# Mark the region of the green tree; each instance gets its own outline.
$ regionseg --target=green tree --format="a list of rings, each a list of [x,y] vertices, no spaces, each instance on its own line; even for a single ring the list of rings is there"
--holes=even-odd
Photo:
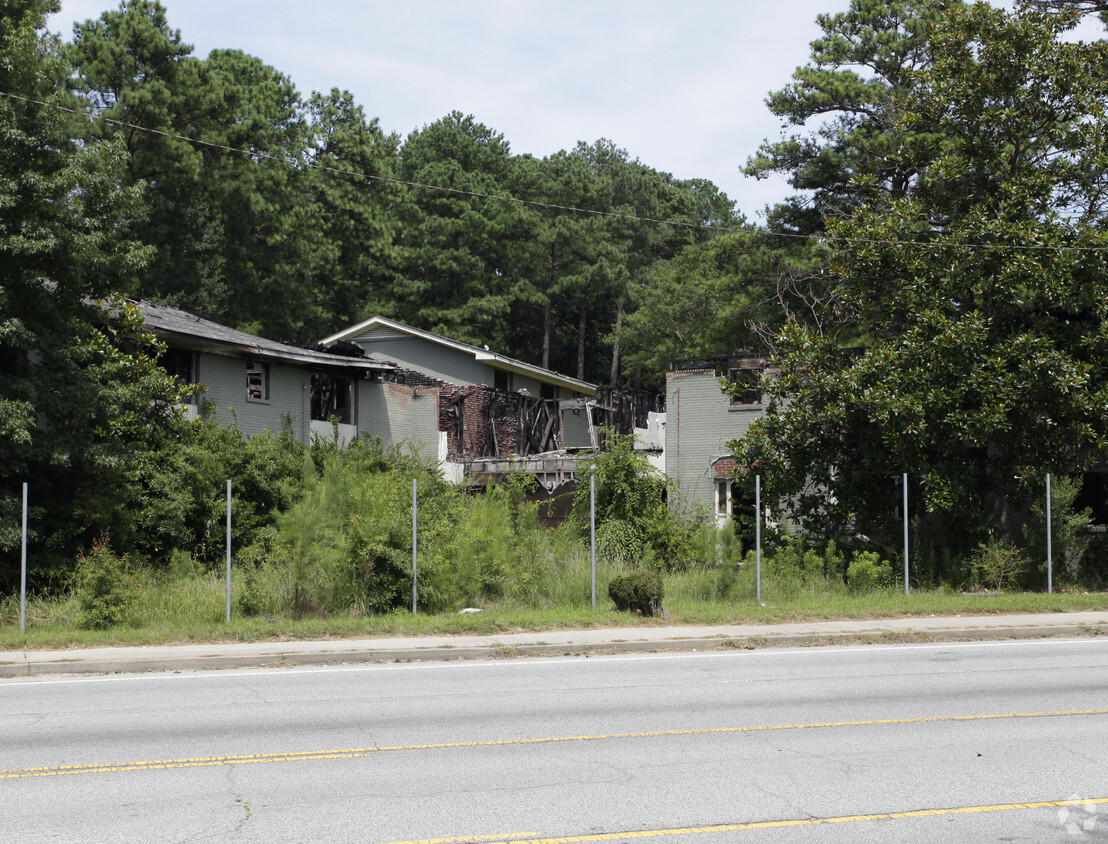
[[[541,331],[533,342],[542,349],[544,365],[615,385],[621,376],[622,319],[637,304],[651,267],[691,243],[704,241],[714,234],[709,226],[725,226],[734,223],[733,203],[712,184],[703,180],[684,182],[649,168],[610,141],[602,139],[591,145],[580,143],[571,151],[561,151],[540,161],[526,156],[517,162],[514,193],[543,205],[528,205],[521,213],[528,234],[517,253],[524,257],[518,267],[521,297],[542,315]]]
[[[792,238],[782,239],[749,226],[745,232],[723,234],[705,243],[688,246],[672,259],[661,260],[646,269],[644,285],[633,288],[633,307],[625,322],[628,361],[643,370],[645,383],[661,384],[672,361],[734,354],[740,351],[773,349],[779,332],[789,323],[803,323],[818,331],[842,329],[843,320],[834,295],[833,282],[826,270],[826,249],[814,240]]]
[[[317,238],[302,166],[307,155],[308,129],[298,92],[288,77],[254,57],[235,50],[215,50],[198,67],[198,83],[194,95],[203,114],[201,139],[236,150],[248,150],[252,155],[204,148],[205,164],[197,185],[218,215],[222,262],[227,281],[227,309],[220,315],[230,323],[267,336],[298,342],[306,341],[305,319],[312,311],[313,291],[303,282],[302,273]]]
[[[903,197],[874,189],[852,216],[829,226],[839,297],[870,334],[863,355],[848,354],[828,338],[794,325],[788,329],[770,413],[736,449],[807,524],[893,541],[895,528],[887,502],[900,472],[908,472],[917,486],[916,505],[958,550],[1014,531],[1013,513],[1042,482],[1044,472],[1075,473],[1101,459],[1108,444],[1108,316],[1104,183],[1108,169],[1103,106],[1108,92],[1108,43],[1067,43],[1077,13],[1048,13],[1025,4],[1011,15],[982,3],[954,11],[933,31],[928,49],[933,60],[898,103],[909,138],[917,124],[933,129],[934,147],[916,189]]]
[[[660,262],[673,258],[683,247],[710,241],[722,229],[738,225],[733,203],[708,180],[683,181],[646,166],[610,141],[602,139],[590,146],[579,143],[574,153],[586,160],[598,179],[610,186],[609,208],[616,216],[606,218],[605,234],[615,249],[614,263],[621,271],[608,275],[609,304],[606,309],[595,308],[594,322],[599,326],[610,326],[606,337],[603,331],[594,346],[593,356],[600,358],[595,347],[611,346],[609,384],[614,387],[621,380],[622,322],[624,314],[637,303],[652,268]],[[579,321],[578,370],[582,373],[585,354],[585,321]],[[602,305],[605,298],[596,297]]]
[[[543,205],[527,206],[522,212],[528,234],[524,248],[526,257],[520,267],[521,293],[534,312],[542,313],[534,345],[541,350],[541,365],[561,371],[573,371],[585,378],[583,345],[587,336],[590,304],[598,306],[603,298],[610,298],[612,289],[627,272],[620,260],[622,252],[610,236],[611,220],[600,215],[566,209],[606,210],[611,207],[612,195],[611,185],[602,181],[584,156],[561,151],[542,160],[527,157],[517,163],[516,192]]]
[[[94,106],[94,120],[87,130],[89,142],[109,138],[124,143],[130,153],[124,182],[129,185],[147,185],[146,216],[134,227],[134,236],[156,247],[155,258],[134,293],[205,312],[223,321],[275,337],[304,341],[315,310],[312,290],[303,277],[320,242],[303,166],[308,160],[309,131],[300,97],[291,81],[272,67],[238,50],[214,50],[205,60],[195,58],[177,30],[169,28],[165,8],[156,0],[123,0],[118,8],[77,26],[69,54],[77,73],[76,86]]]
[[[495,197],[504,196],[511,160],[510,147],[503,135],[459,112],[455,112],[410,134],[400,148],[400,172],[402,179],[419,185],[436,186],[445,190],[411,187],[407,203],[402,206],[401,219],[405,234],[399,246],[404,270],[395,287],[392,315],[417,326],[467,342],[504,349],[516,323],[509,275],[505,270],[505,251],[513,240],[515,207]]]
[[[635,448],[635,438],[607,431],[607,450],[581,462],[573,502],[573,515],[579,526],[588,527],[590,518],[592,488],[587,479],[595,478],[595,518],[598,553],[613,563],[635,566],[644,563],[660,569],[675,570],[685,568],[694,562],[694,539],[698,519],[676,514],[665,504],[668,481],[660,471],[651,466],[645,454]]]
[[[1108,3],[1103,0],[1034,0],[1035,4],[1045,9],[1064,10],[1078,10],[1083,13],[1097,13],[1102,15],[1108,12]]]
[[[316,233],[309,259],[301,269],[301,284],[314,295],[313,310],[305,319],[307,336],[319,338],[375,314],[390,311],[399,263],[398,237],[399,218],[392,208],[405,197],[401,188],[385,180],[397,176],[399,137],[383,133],[376,118],[367,119],[361,106],[356,105],[350,93],[334,89],[329,94],[313,93],[308,103],[310,163],[315,166],[304,174],[310,197],[310,228]]]
[[[154,0],[134,0],[102,14],[99,19],[74,24],[74,41],[66,49],[76,73],[75,86],[91,106],[95,120],[81,129],[90,145],[110,139],[125,146],[127,153],[123,178],[128,185],[145,185],[143,218],[135,221],[134,236],[155,246],[154,256],[142,278],[130,292],[215,314],[226,311],[228,291],[224,275],[221,223],[217,209],[197,183],[205,177],[205,150],[188,141],[199,133],[188,124],[203,117],[185,104],[198,87],[198,60],[192,57],[192,46],[182,41],[180,31],[169,27],[164,6]]]
[[[116,143],[83,148],[73,141],[68,116],[52,106],[74,106],[65,89],[69,72],[56,39],[43,32],[45,18],[58,4],[28,0],[8,4],[0,22],[0,134],[5,138],[0,164],[0,423],[0,507],[5,525],[19,525],[20,481],[31,484],[31,526],[36,578],[45,578],[71,564],[75,549],[114,529],[125,505],[124,490],[138,457],[157,444],[170,426],[175,395],[170,379],[156,367],[157,344],[142,329],[141,316],[112,293],[133,285],[150,252],[120,234],[128,230],[141,198],[140,188],[119,188],[127,153]],[[19,530],[6,528],[0,535],[0,578],[9,582],[18,569]]]
[[[796,70],[791,84],[769,95],[766,102],[771,112],[782,119],[784,127],[804,127],[820,117],[825,120],[813,131],[763,143],[758,152],[749,158],[744,172],[761,179],[773,173],[788,175],[791,186],[803,192],[772,211],[771,225],[805,234],[821,231],[828,216],[849,214],[858,205],[860,184],[878,187],[893,198],[908,193],[926,159],[920,159],[921,147],[907,142],[903,132],[892,132],[901,114],[899,99],[913,87],[918,73],[931,64],[927,35],[949,9],[962,6],[961,0],[853,0],[846,12],[816,16],[823,35],[812,42],[812,63]],[[927,135],[931,127],[917,121],[912,131]]]

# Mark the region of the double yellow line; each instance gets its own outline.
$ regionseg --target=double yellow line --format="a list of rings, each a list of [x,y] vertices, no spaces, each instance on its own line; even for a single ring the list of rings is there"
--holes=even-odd
[[[219,766],[295,762],[319,760],[357,758],[386,753],[450,749],[647,738],[693,735],[718,735],[723,734],[927,723],[1058,717],[1108,714],[1108,708],[1073,710],[845,721],[774,725],[766,725],[585,735],[402,745],[227,756],[197,757],[110,763],[93,763],[59,766],[0,769],[0,779],[30,778]],[[605,840],[601,839],[558,839],[572,841]],[[967,811],[990,811],[987,807]],[[1043,805],[1070,805],[1064,803]]]

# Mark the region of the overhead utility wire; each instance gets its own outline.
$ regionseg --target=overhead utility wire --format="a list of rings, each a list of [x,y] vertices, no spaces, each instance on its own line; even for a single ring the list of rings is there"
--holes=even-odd
[[[602,211],[517,198],[512,196],[492,194],[408,181],[309,162],[302,162],[292,158],[263,152],[249,150],[197,139],[166,131],[148,128],[116,119],[98,116],[98,119],[110,124],[147,133],[184,141],[191,144],[273,161],[280,163],[369,180],[423,189],[446,192],[478,198],[499,200],[552,209],[690,228],[699,228],[730,232],[744,232],[749,230],[740,228],[645,217],[610,211]],[[85,112],[59,105],[1,91],[4,96],[84,117],[90,116]],[[805,239],[806,235],[783,235]]]
[[[518,198],[408,181],[309,162],[303,162],[290,158],[201,140],[162,130],[153,129],[112,118],[97,116],[103,122],[137,131],[183,141],[191,144],[276,162],[345,176],[421,189],[451,193],[477,198],[497,200],[550,209],[688,228],[773,237],[860,244],[947,248],[962,248],[1025,251],[1066,251],[1101,252],[1108,251],[1108,247],[926,242],[828,236],[820,234],[796,234],[646,217],[610,211],[603,211]],[[86,112],[0,90],[0,95],[83,117],[91,116]]]

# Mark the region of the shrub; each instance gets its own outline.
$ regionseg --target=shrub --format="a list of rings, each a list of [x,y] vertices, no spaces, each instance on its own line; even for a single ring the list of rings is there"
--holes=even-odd
[[[645,454],[635,449],[635,438],[608,431],[608,450],[582,461],[578,470],[578,483],[574,493],[573,508],[575,522],[584,529],[588,526],[590,513],[590,474],[596,477],[595,515],[598,535],[598,548],[609,561],[618,565],[648,565],[667,571],[686,570],[695,560],[695,534],[704,514],[698,513],[676,515],[665,502],[668,483],[664,475],[651,465]]]
[[[277,517],[277,530],[268,560],[286,572],[293,615],[327,614],[352,608],[369,614],[403,606],[411,588],[411,478],[406,461],[399,455],[381,465],[379,447],[359,442],[346,451],[323,455],[318,473],[311,454],[305,456],[303,492],[298,500]],[[422,518],[427,503],[426,481],[421,477],[420,507],[421,535],[427,524]],[[425,569],[421,561],[421,584]]]
[[[685,571],[692,567],[696,561],[698,524],[676,517],[665,504],[658,504],[650,519],[646,521],[644,536],[646,549],[650,552],[651,564],[656,569],[669,572]]]
[[[652,617],[660,614],[663,600],[663,584],[660,576],[651,572],[634,572],[614,578],[609,584],[608,593],[619,611],[639,611],[642,615]]]
[[[101,629],[120,624],[126,620],[138,597],[139,589],[138,581],[126,555],[118,558],[104,540],[95,542],[89,555],[79,555],[77,560],[76,581],[76,594],[80,611],[78,625],[86,629]]]
[[[600,524],[596,531],[596,552],[599,559],[619,568],[631,568],[640,562],[645,548],[642,535],[635,525],[622,519],[615,518]]]
[[[1081,483],[1079,479],[1056,475],[1053,479],[1051,494],[1051,521],[1053,566],[1056,575],[1061,574],[1075,582],[1085,573],[1086,562],[1094,562],[1086,559],[1090,541],[1087,527],[1093,519],[1090,508],[1075,510],[1074,505],[1081,490]],[[1046,566],[1046,505],[1045,495],[1032,503],[1028,520],[1023,529],[1024,544],[1031,559],[1045,576]]]
[[[801,582],[814,576],[823,574],[826,562],[824,556],[806,546],[802,539],[794,537],[783,537],[779,546],[771,555],[763,555],[763,564],[767,574],[786,580],[794,580]]]
[[[822,557],[823,563],[823,573],[827,578],[842,580],[847,574],[848,567],[846,559],[839,550],[835,541],[831,540],[826,543]]]
[[[1001,590],[1018,584],[1025,575],[1029,567],[1028,559],[1022,551],[1010,543],[998,540],[994,540],[979,545],[977,550],[967,561],[972,580],[972,585],[992,590]]]
[[[856,593],[862,593],[888,587],[892,582],[892,572],[890,563],[880,558],[878,554],[871,552],[859,551],[854,554],[847,568],[847,580],[850,591]]]
[[[226,427],[214,419],[187,424],[177,438],[145,462],[137,480],[135,498],[130,507],[131,516],[113,530],[113,542],[157,564],[170,562],[174,550],[184,549],[201,566],[214,567],[223,559],[226,540],[226,482],[232,481],[232,542],[234,549],[251,545],[262,531],[272,526],[276,514],[289,505],[298,492],[305,450],[287,430],[278,436],[265,431],[246,439],[235,424]]]
[[[596,489],[595,512],[598,525],[617,518],[634,525],[641,530],[644,522],[651,519],[662,500],[666,487],[666,478],[650,464],[645,454],[635,449],[635,437],[608,432],[609,449],[581,462],[577,474],[579,481],[574,493],[573,512],[579,523],[588,525],[590,506],[590,487],[588,480],[591,473],[596,475]]]

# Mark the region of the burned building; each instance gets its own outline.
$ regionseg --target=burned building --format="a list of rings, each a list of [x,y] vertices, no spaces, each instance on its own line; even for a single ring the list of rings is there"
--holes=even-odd
[[[600,426],[607,423],[604,407],[598,406],[596,385],[490,351],[378,316],[322,340],[325,348],[341,342],[357,344],[370,356],[396,363],[396,368],[378,387],[382,417],[376,433],[389,445],[402,445],[439,460],[448,479],[478,485],[497,479],[510,470],[534,474],[549,491],[574,478],[579,453],[595,451],[600,445]]]

